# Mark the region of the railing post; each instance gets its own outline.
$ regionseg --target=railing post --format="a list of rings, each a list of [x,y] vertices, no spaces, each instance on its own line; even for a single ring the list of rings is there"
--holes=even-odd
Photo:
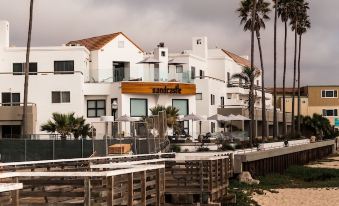
[[[133,177],[133,173],[129,173],[131,174],[128,174],[128,205],[131,206],[133,205],[134,195],[134,190]]]
[[[107,178],[107,198],[106,200],[107,206],[111,206],[114,205],[114,176],[111,176]]]
[[[86,206],[90,206],[91,204],[91,188],[90,177],[85,177],[84,180],[84,205]]]

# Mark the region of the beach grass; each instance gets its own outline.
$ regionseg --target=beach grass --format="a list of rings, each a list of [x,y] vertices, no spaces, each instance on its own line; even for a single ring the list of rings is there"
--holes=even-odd
[[[259,205],[250,198],[252,193],[262,194],[266,191],[275,192],[275,189],[294,188],[330,188],[339,187],[339,169],[319,168],[314,168],[306,166],[291,166],[282,174],[272,174],[264,176],[258,177],[260,181],[260,185],[249,185],[242,183],[235,179],[230,180],[230,193],[235,193],[237,196],[237,205],[244,206],[255,205]]]

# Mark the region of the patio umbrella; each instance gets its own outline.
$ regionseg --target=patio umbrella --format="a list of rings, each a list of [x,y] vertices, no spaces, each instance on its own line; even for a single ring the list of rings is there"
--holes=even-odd
[[[138,121],[138,120],[132,117],[125,115],[119,117],[115,120],[118,122],[125,122],[125,132],[126,130],[126,126],[127,122],[133,122]]]
[[[168,65],[174,65],[174,66],[187,64],[188,63],[181,62],[174,59],[170,59],[168,62]]]
[[[196,121],[200,121],[204,120],[204,118],[198,115],[192,113],[192,114],[187,115],[186,114],[182,120],[184,121],[188,121],[191,120],[192,122],[192,138],[193,136],[193,122]]]
[[[126,126],[127,122],[134,122],[138,121],[138,120],[132,117],[128,116],[126,114],[122,116],[121,116],[116,119],[117,122],[125,122],[125,132],[126,130]],[[134,144],[135,150],[136,152],[136,138],[134,138],[135,146]],[[121,137],[120,139],[120,147],[121,145]]]
[[[231,133],[232,131],[232,121],[241,121],[250,120],[250,119],[242,115],[235,115],[231,114],[228,116],[226,117],[230,120],[228,121],[231,121]]]
[[[207,118],[207,120],[216,121],[221,121],[225,122],[230,120],[225,116],[218,114],[215,115],[211,116]],[[225,123],[224,125],[224,133],[225,131]]]
[[[108,139],[107,141],[108,135],[108,123],[113,122],[114,122],[114,117],[112,116],[101,116],[100,119],[100,121],[105,122],[105,153],[107,157],[108,153]]]
[[[151,69],[150,65],[154,65],[157,64],[161,63],[160,61],[152,57],[148,57],[143,60],[139,62],[136,63],[139,64],[147,64],[150,66],[148,66],[149,74]]]

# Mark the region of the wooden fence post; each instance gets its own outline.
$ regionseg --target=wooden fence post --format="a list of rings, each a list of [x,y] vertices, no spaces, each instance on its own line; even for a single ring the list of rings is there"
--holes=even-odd
[[[114,176],[111,176],[107,178],[107,196],[106,203],[107,201],[107,206],[113,206],[114,204]]]
[[[86,206],[90,206],[91,204],[91,186],[90,177],[85,177],[84,180],[84,205]]]

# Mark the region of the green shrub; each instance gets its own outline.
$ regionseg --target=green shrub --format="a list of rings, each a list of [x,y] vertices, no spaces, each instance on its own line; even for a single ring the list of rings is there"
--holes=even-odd
[[[231,150],[234,151],[235,149],[231,144],[227,143],[223,143],[221,149],[223,151]]]
[[[329,180],[333,178],[339,178],[339,170],[334,169],[322,168],[314,168],[302,166],[293,166],[289,168],[288,168],[286,172],[288,173],[286,174],[294,178],[301,179],[307,182],[320,181],[324,181]]]
[[[181,150],[180,146],[176,145],[171,145],[170,147],[170,151],[176,152],[177,153],[181,152]]]
[[[207,147],[199,147],[197,150],[197,152],[206,152],[211,150]]]

